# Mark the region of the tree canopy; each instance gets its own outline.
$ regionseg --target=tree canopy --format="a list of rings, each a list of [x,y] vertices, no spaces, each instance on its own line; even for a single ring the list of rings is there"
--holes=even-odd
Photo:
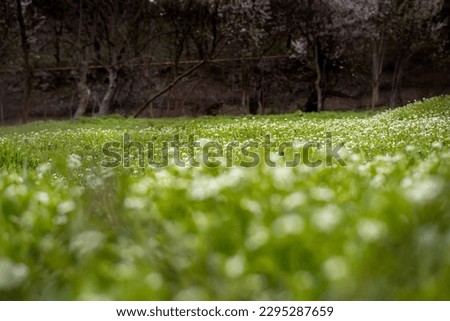
[[[385,104],[395,106],[402,103],[401,90],[409,64],[418,62],[431,68],[448,66],[450,42],[449,13],[450,3],[445,0],[241,0],[149,0],[74,0],[54,1],[32,0],[3,0],[0,5],[0,57],[2,117],[18,118],[17,110],[21,110],[21,118],[25,120],[39,101],[42,92],[53,93],[55,97],[70,92],[69,116],[79,117],[90,111],[94,114],[105,115],[116,111],[129,115],[144,110],[150,117],[155,109],[164,110],[177,109],[185,112],[188,107],[195,113],[210,113],[224,105],[237,106],[246,112],[261,113],[269,106],[276,113],[276,105],[293,103],[307,111],[320,111],[326,108],[326,99],[332,95],[353,96],[338,89],[358,82],[359,94],[369,96],[372,108]],[[380,90],[390,91],[389,100],[380,98]],[[22,95],[20,101],[12,99],[11,92]],[[78,96],[78,108],[71,108]],[[3,116],[5,108],[9,115]],[[293,99],[282,98],[290,95]]]

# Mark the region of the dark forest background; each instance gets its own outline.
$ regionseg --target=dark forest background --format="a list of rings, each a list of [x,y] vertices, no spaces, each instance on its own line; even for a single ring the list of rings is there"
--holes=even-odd
[[[121,0],[0,0],[0,122],[4,124],[33,119],[60,118],[77,118],[83,115],[105,115],[114,113],[130,116],[160,117],[229,114],[260,114],[290,112],[295,110],[312,111],[394,107],[415,99],[450,93],[450,0],[444,0],[227,0]]]

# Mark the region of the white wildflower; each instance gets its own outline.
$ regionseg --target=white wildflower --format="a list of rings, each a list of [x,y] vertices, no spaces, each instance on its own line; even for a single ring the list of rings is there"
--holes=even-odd
[[[245,257],[242,255],[237,255],[230,257],[225,263],[225,272],[229,278],[237,278],[241,276],[244,273],[246,264]]]
[[[63,215],[64,215],[75,210],[76,206],[76,205],[73,201],[69,200],[67,201],[65,201],[59,204],[57,207],[58,214]]]
[[[273,230],[276,236],[282,237],[289,235],[298,235],[303,231],[304,227],[304,220],[299,215],[293,214],[285,215],[278,218],[273,224]]]
[[[347,261],[343,257],[337,256],[335,256],[328,259],[323,263],[322,268],[325,274],[329,280],[333,281],[337,281],[346,277],[349,273],[349,269]]]
[[[82,159],[80,155],[74,154],[70,154],[67,160],[67,165],[69,169],[76,169],[81,167],[82,165],[81,159],[82,161]]]
[[[365,218],[359,221],[357,225],[357,232],[360,238],[367,242],[376,241],[383,237],[387,230],[386,225],[382,222],[378,220]]]
[[[312,224],[319,230],[327,233],[332,231],[340,222],[342,218],[342,212],[340,208],[335,205],[327,205],[327,206],[314,213],[311,219]]]
[[[28,267],[24,264],[16,264],[12,262],[8,259],[0,258],[0,291],[9,291],[18,287],[23,284],[29,275],[29,271]]]

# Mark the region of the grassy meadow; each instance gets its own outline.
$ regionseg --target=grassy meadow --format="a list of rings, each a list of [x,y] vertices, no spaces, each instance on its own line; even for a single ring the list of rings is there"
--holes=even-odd
[[[214,117],[171,119],[127,119],[116,116],[57,122],[50,121],[0,128],[0,300],[450,300],[450,97],[437,97],[397,109],[378,112],[354,112],[236,117]]]

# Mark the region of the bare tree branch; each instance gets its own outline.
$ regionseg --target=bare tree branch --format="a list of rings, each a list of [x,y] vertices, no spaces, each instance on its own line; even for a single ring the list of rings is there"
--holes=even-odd
[[[190,69],[180,75],[176,78],[168,85],[162,90],[153,96],[149,99],[134,113],[132,117],[136,117],[140,115],[144,110],[148,108],[150,104],[158,98],[163,95],[169,91],[179,82],[183,79],[191,74],[207,63],[207,59],[201,61]]]

